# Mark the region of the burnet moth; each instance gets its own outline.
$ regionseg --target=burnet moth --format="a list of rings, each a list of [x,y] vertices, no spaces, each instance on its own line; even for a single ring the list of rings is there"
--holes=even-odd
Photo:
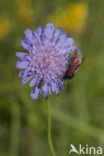
[[[80,50],[78,50],[74,52],[73,56],[72,56],[69,64],[65,74],[64,73],[63,80],[65,80],[72,79],[74,76],[76,72],[77,72],[84,60],[84,57],[83,59],[82,54]]]

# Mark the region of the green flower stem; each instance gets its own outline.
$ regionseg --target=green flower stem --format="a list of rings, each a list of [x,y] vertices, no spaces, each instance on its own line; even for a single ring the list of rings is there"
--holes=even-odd
[[[48,141],[50,149],[52,156],[56,156],[52,142],[51,133],[51,113],[49,100],[47,98],[48,110]]]

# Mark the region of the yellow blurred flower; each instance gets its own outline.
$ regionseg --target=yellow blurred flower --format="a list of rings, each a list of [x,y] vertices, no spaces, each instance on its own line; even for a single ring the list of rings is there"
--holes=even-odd
[[[84,29],[85,25],[85,21],[88,13],[88,9],[87,5],[80,3],[72,3],[68,5],[68,7],[61,12],[56,12],[54,16],[54,22],[56,27],[59,26],[60,26],[68,32],[75,33],[79,33]]]
[[[10,24],[8,20],[9,19],[1,18],[0,16],[0,39],[1,39],[5,38],[8,34],[10,30]]]
[[[15,0],[17,1],[14,0],[14,6],[15,4],[16,9],[15,12],[16,16],[18,19],[22,24],[27,24],[30,23],[28,24],[32,23],[33,17],[33,11],[32,4],[31,0],[21,0],[23,1],[19,0]]]

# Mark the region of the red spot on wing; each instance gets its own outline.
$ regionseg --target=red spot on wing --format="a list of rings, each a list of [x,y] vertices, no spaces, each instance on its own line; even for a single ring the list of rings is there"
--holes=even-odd
[[[77,54],[73,57],[76,58],[80,57],[80,54]]]
[[[73,66],[79,64],[76,62],[72,62],[71,66],[72,65]]]
[[[68,73],[67,71],[68,74],[72,74],[74,70],[72,69],[68,69]]]

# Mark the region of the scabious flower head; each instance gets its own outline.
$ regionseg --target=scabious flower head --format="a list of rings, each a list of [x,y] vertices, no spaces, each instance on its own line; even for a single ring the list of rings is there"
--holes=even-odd
[[[24,33],[25,37],[21,40],[21,44],[22,48],[29,52],[28,53],[20,52],[16,52],[16,56],[20,59],[16,63],[16,67],[20,69],[25,69],[19,73],[19,77],[23,77],[21,82],[23,86],[26,83],[30,80],[29,86],[34,88],[33,89],[31,93],[31,97],[36,100],[42,91],[43,93],[43,98],[47,97],[48,93],[51,94],[54,92],[57,94],[64,88],[64,82],[62,78],[65,73],[70,60],[70,56],[69,53],[77,49],[78,48],[77,46],[73,46],[74,40],[73,38],[67,38],[67,34],[59,27],[54,30],[54,25],[50,23],[48,24],[47,24],[45,28],[39,27],[33,32],[29,29],[26,29]]]

